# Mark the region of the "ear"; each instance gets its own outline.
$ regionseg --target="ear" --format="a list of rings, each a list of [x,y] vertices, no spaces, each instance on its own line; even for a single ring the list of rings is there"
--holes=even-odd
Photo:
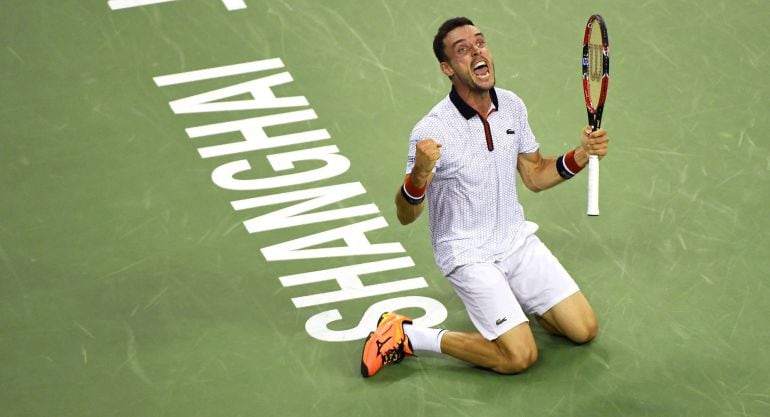
[[[441,70],[446,76],[451,78],[455,73],[455,72],[449,64],[448,62],[442,62],[444,61],[440,62],[440,66]]]

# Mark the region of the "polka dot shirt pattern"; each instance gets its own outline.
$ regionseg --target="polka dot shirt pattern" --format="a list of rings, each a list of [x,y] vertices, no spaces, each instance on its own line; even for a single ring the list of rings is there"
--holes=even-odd
[[[489,151],[483,121],[476,112],[460,99],[454,90],[417,123],[410,136],[406,173],[410,173],[414,165],[417,142],[430,138],[442,144],[441,156],[436,165],[433,179],[427,191],[427,200],[432,244],[436,263],[446,276],[455,268],[465,264],[498,260],[511,252],[515,240],[524,229],[524,211],[518,200],[516,184],[518,154],[533,152],[540,148],[529,125],[526,108],[522,100],[513,92],[496,88],[490,91],[495,110],[489,114],[487,120],[489,124],[494,148]]]

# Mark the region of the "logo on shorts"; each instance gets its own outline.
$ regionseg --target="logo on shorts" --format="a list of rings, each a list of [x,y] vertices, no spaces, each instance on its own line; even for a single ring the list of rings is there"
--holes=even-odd
[[[498,319],[496,321],[496,325],[499,326],[508,320],[507,319],[505,316],[504,318]]]

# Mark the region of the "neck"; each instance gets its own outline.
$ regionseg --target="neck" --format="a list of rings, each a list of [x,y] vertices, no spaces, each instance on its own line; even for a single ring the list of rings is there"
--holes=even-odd
[[[485,116],[488,112],[491,105],[491,96],[489,90],[473,89],[462,83],[453,83],[455,89],[460,97],[471,107],[478,113]]]

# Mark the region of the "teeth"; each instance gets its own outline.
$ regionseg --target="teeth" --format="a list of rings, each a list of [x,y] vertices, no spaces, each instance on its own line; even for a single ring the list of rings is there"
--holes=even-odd
[[[479,68],[487,65],[485,61],[479,61],[478,63],[474,65],[474,69],[478,69]]]

